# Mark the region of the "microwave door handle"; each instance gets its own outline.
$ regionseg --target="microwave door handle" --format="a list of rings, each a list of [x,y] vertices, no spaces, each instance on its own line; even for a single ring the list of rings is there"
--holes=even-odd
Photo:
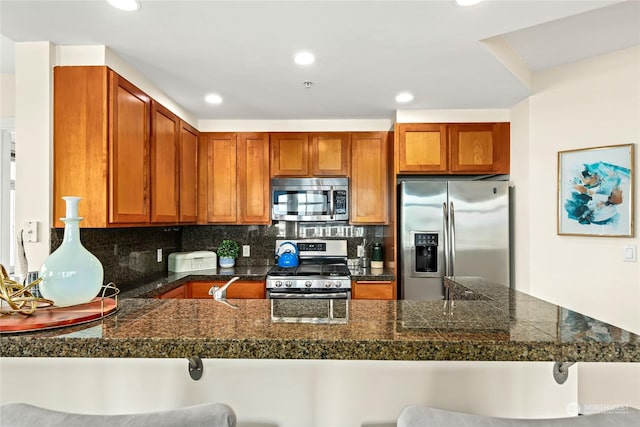
[[[329,207],[330,213],[329,211],[330,217],[330,219],[333,220],[334,218],[334,209],[335,211],[334,202],[334,187],[332,186],[330,187],[329,196]]]

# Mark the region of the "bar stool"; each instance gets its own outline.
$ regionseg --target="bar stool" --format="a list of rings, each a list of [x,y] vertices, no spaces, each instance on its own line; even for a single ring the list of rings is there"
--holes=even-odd
[[[503,418],[471,414],[416,405],[411,405],[404,408],[398,419],[397,427],[449,427],[454,426],[477,427],[638,427],[640,423],[640,410],[628,407],[623,407],[611,411],[583,416],[578,416],[563,418],[537,419],[525,419]]]
[[[218,403],[208,403],[181,408],[161,411],[135,414],[101,415],[69,413],[51,410],[24,403],[5,403],[0,406],[0,424],[4,427],[29,427],[33,426],[46,427],[111,427],[115,426],[138,427],[236,427],[236,415],[229,405]]]

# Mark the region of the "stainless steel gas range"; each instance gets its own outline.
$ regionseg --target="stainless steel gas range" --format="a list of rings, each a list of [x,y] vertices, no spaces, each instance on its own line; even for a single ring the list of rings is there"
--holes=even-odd
[[[275,266],[268,271],[266,281],[267,298],[272,299],[351,299],[351,281],[350,272],[347,266],[347,240],[313,240],[276,240],[276,249],[284,242],[295,242],[298,250],[299,263],[298,267],[281,267]]]

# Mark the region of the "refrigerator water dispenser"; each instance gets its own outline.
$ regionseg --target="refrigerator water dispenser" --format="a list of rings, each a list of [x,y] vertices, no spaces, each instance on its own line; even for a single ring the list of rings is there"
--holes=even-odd
[[[415,272],[432,272],[434,273],[438,271],[438,233],[417,233],[414,235],[415,255]]]

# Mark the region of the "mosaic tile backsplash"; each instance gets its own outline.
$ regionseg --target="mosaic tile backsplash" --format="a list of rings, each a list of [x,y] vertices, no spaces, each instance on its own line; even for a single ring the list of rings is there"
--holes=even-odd
[[[374,242],[382,241],[385,226],[354,226],[346,224],[281,222],[270,225],[261,226],[217,225],[200,225],[173,227],[152,227],[109,229],[81,229],[81,240],[84,246],[100,260],[104,268],[106,282],[112,281],[121,286],[156,277],[168,271],[168,255],[173,252],[203,250],[215,251],[219,243],[225,239],[236,240],[240,246],[250,245],[251,257],[239,257],[236,261],[236,265],[274,265],[275,240],[280,239],[301,239],[305,238],[344,239],[348,240],[348,258],[356,258],[357,245],[365,242],[365,251],[368,255]],[[64,228],[53,228],[51,232],[51,252],[62,243]],[[157,249],[162,249],[163,255],[162,262],[156,262]]]

